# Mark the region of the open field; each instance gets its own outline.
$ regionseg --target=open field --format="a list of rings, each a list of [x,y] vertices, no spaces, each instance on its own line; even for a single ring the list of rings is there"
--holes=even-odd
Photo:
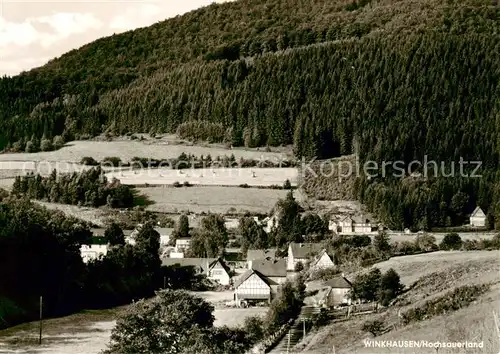
[[[208,186],[200,187],[193,186],[176,188],[170,187],[159,187],[137,188],[138,193],[145,196],[155,204],[148,205],[147,210],[169,213],[176,213],[186,211],[197,213],[205,212],[224,213],[230,211],[233,213],[243,213],[246,211],[258,213],[265,213],[269,212],[278,200],[286,196],[286,190],[263,189],[230,187],[210,187]]]
[[[93,311],[86,311],[64,317],[45,320],[43,326],[44,330],[42,346],[38,346],[38,322],[31,322],[0,331],[0,353],[27,353],[60,354],[75,353],[96,354],[105,349],[110,337],[116,318],[125,307],[120,307],[107,310]],[[246,317],[264,314],[267,308],[250,308],[244,309],[216,308],[214,312],[216,326],[226,325],[231,326],[240,326]],[[220,302],[232,300],[233,296],[229,290],[224,292],[195,292],[194,294],[203,298],[216,306]]]
[[[129,140],[121,141],[96,141],[87,140],[83,141],[73,141],[68,143],[62,148],[56,151],[29,153],[10,153],[0,154],[0,161],[44,161],[79,162],[84,156],[89,156],[99,161],[108,156],[115,156],[120,158],[124,161],[128,161],[134,157],[139,157],[160,159],[176,158],[182,153],[191,154],[197,156],[206,155],[210,154],[212,158],[233,154],[238,161],[241,158],[263,159],[267,160],[276,161],[282,160],[286,157],[286,153],[238,149],[227,149],[220,147],[201,146],[180,144],[163,140],[142,142]]]
[[[500,340],[494,328],[493,309],[500,313],[500,251],[476,251],[464,252],[455,251],[451,252],[438,252],[413,256],[397,257],[375,265],[383,271],[393,267],[400,275],[402,282],[408,287],[419,281],[418,285],[401,296],[397,304],[380,313],[356,316],[349,319],[330,324],[311,333],[293,352],[313,354],[330,354],[335,347],[335,353],[364,353],[368,354],[391,353],[498,353],[500,349]],[[400,321],[399,314],[415,306],[421,306],[427,300],[441,296],[458,286],[491,283],[491,289],[469,306],[454,312],[406,325]],[[437,351],[433,348],[382,348],[364,347],[367,340],[398,341],[407,340],[437,342],[483,342],[484,349],[461,349],[442,348]],[[374,319],[383,320],[386,333],[375,338],[360,329],[365,321]]]
[[[135,185],[143,185],[147,184],[156,185],[171,185],[175,182],[185,183],[186,182],[196,185],[237,186],[244,184],[251,186],[266,186],[277,185],[282,186],[284,182],[288,179],[292,185],[296,185],[298,172],[297,168],[214,168],[200,169],[178,170],[161,168],[159,169],[150,169],[107,173],[106,176],[110,179],[114,177],[120,180],[122,184]]]

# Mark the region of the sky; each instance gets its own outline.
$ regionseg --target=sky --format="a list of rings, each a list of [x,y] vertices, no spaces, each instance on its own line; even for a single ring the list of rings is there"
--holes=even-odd
[[[99,0],[0,0],[0,76],[6,75],[11,76],[44,64],[51,59],[99,38],[137,28],[151,25],[157,22],[215,2],[223,2],[219,0]]]

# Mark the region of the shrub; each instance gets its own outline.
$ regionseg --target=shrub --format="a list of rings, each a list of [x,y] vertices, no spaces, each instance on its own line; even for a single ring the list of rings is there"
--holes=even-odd
[[[176,181],[172,184],[174,185],[172,186],[177,188],[182,186],[182,184],[178,181]]]
[[[185,187],[189,187],[193,185],[188,181],[184,181],[183,186]]]
[[[425,252],[427,252],[434,251],[438,249],[438,246],[436,244],[436,239],[433,235],[425,234],[421,234],[423,235],[418,235],[416,239],[415,240],[415,246],[419,249]]]
[[[378,320],[374,320],[372,321],[367,321],[363,323],[362,329],[363,331],[371,333],[373,336],[377,336],[383,333],[383,331],[384,325],[382,321]]]
[[[110,165],[114,167],[118,167],[120,166],[122,162],[120,158],[118,157],[106,157],[102,160],[102,164],[105,165]]]
[[[304,270],[304,266],[302,262],[301,263],[300,261],[296,263],[294,268],[295,272],[302,272],[300,271]]]
[[[41,142],[40,147],[41,151],[49,151],[53,150],[53,148],[52,141],[48,139],[42,139]]]
[[[287,189],[292,189],[291,183],[289,179],[288,179],[284,182],[283,187],[283,189],[289,190]]]
[[[100,164],[92,157],[86,156],[81,159],[80,164],[84,165],[95,166]]]
[[[36,152],[36,149],[32,141],[28,141],[26,144],[25,148],[25,152],[30,153]]]
[[[63,147],[65,143],[65,142],[62,136],[58,135],[56,135],[53,139],[53,145],[54,149],[59,149]]]
[[[23,146],[21,141],[17,141],[15,142],[14,142],[12,146],[12,150],[15,152],[21,152],[23,150]]]
[[[465,307],[477,299],[480,295],[484,293],[489,289],[488,285],[485,284],[481,285],[468,285],[457,288],[449,292],[438,298],[427,301],[422,306],[410,309],[402,314],[404,324],[408,324],[412,322],[425,320],[438,315],[443,315],[449,312],[455,311]]]
[[[246,184],[240,184],[239,187],[242,188],[249,188],[250,186],[249,185],[245,183]]]
[[[330,279],[336,276],[340,273],[339,269],[335,267],[328,267],[326,268],[320,268],[316,270],[311,271],[311,272],[308,279],[309,281],[318,280],[323,280],[325,281]]]
[[[457,233],[449,233],[444,236],[444,237],[440,244],[439,248],[442,250],[457,250],[461,249],[462,241],[460,237]]]

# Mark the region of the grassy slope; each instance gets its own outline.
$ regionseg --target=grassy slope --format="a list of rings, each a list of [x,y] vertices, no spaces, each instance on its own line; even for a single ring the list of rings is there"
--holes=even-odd
[[[475,251],[473,252],[439,252],[416,256],[398,257],[377,265],[382,271],[392,267],[400,274],[403,282],[409,287],[415,280],[420,279],[419,284],[402,296],[400,303],[382,313],[366,315],[353,318],[348,321],[328,325],[309,335],[301,347],[303,353],[317,354],[330,353],[335,345],[335,353],[428,353],[436,353],[435,349],[396,349],[364,348],[363,339],[373,339],[371,335],[361,331],[362,324],[369,319],[382,319],[390,331],[376,338],[382,340],[474,341],[484,341],[484,348],[474,352],[491,353],[500,351],[500,341],[494,329],[492,310],[500,308],[500,251]],[[404,326],[399,325],[398,310],[404,311],[415,305],[420,305],[431,298],[442,295],[455,287],[470,284],[491,283],[495,283],[489,291],[468,307],[447,315],[434,317],[428,320]],[[438,353],[463,353],[456,350],[440,349]]]

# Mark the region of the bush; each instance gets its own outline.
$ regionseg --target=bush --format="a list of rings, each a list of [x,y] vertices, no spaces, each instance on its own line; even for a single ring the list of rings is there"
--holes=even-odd
[[[242,188],[249,188],[250,186],[249,185],[245,183],[246,184],[240,184],[239,187]]]
[[[378,320],[374,320],[372,321],[367,321],[363,324],[362,329],[363,331],[371,333],[373,336],[377,336],[383,333],[383,331],[384,325],[382,321]]]
[[[457,233],[449,233],[444,236],[444,237],[440,244],[439,248],[442,250],[458,250],[460,249],[462,245],[462,241],[460,237]]]
[[[106,157],[102,160],[102,164],[105,165],[110,165],[114,167],[119,167],[122,163],[121,159],[118,157]]]
[[[377,295],[378,300],[382,306],[388,306],[392,300],[396,298],[403,290],[403,286],[400,282],[400,278],[397,272],[391,268],[382,276],[379,283],[379,287]]]
[[[436,244],[436,239],[433,235],[425,234],[421,234],[423,235],[418,235],[416,239],[415,240],[415,246],[419,249],[425,252],[427,252],[434,251],[438,249],[438,246]]]
[[[41,142],[40,147],[41,151],[49,151],[53,150],[53,148],[52,141],[48,139],[42,139]]]
[[[283,187],[283,189],[289,190],[287,189],[292,189],[291,183],[289,179],[288,179],[284,182]]]
[[[468,285],[457,288],[449,292],[438,298],[434,299],[428,301],[420,307],[413,308],[403,313],[402,315],[405,325],[413,322],[425,320],[438,315],[443,315],[449,312],[455,311],[465,307],[477,299],[477,297],[484,293],[489,289],[488,285],[482,284],[484,285]]]
[[[185,187],[189,187],[193,185],[188,181],[184,181],[183,186]]]
[[[175,181],[173,184],[173,188],[174,187],[178,188],[182,186],[182,185],[179,181]]]
[[[35,146],[32,141],[28,141],[26,144],[25,148],[25,152],[30,153],[36,152],[36,150]]]
[[[295,272],[302,272],[300,271],[304,270],[304,266],[302,262],[301,263],[300,261],[296,263],[294,268]]]
[[[62,148],[64,146],[65,142],[62,136],[58,135],[53,138],[53,146],[55,150]]]
[[[92,157],[86,156],[81,159],[80,164],[84,165],[95,166],[99,165],[99,163]]]

